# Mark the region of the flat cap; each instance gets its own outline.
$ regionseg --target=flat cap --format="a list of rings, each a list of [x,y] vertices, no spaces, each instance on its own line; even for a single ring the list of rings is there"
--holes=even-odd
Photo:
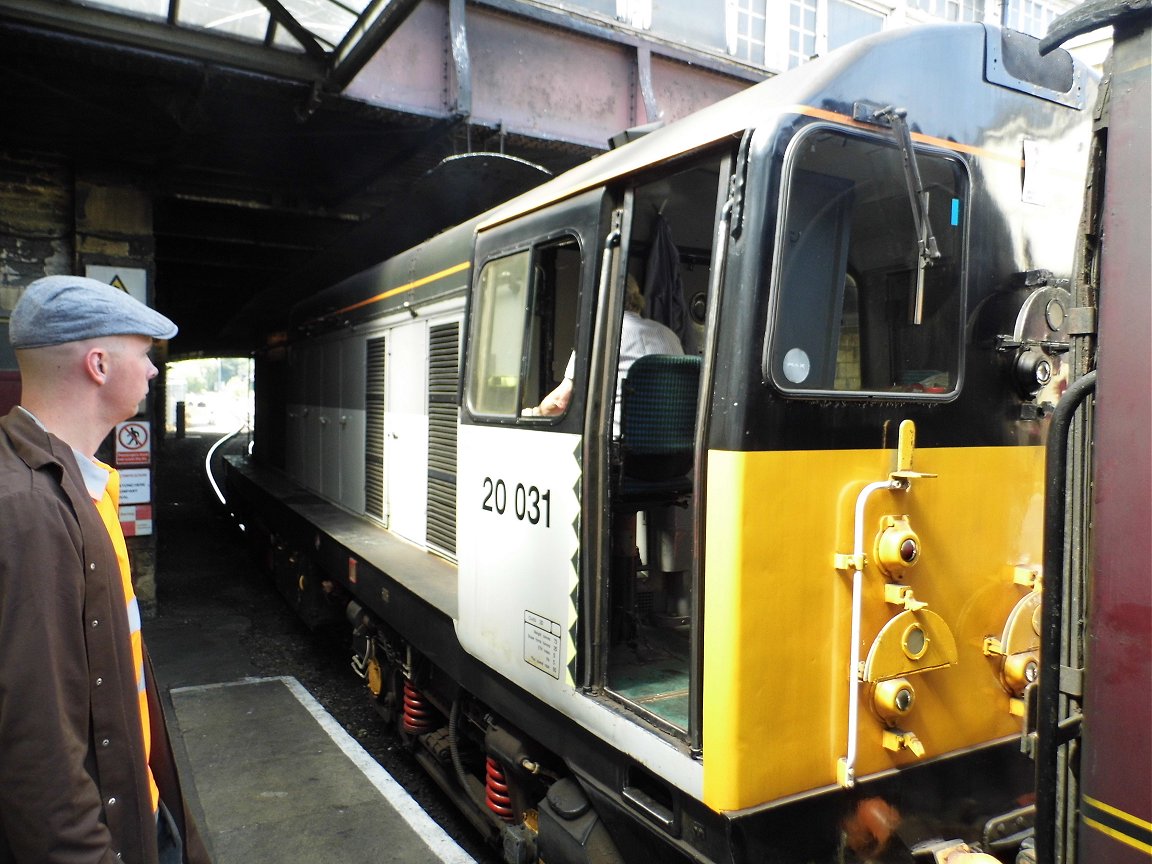
[[[178,328],[171,320],[140,302],[127,293],[103,282],[85,277],[60,275],[37,279],[26,288],[11,315],[9,323],[9,338],[14,349],[36,348],[113,335],[140,335],[160,339],[169,339],[176,335]]]

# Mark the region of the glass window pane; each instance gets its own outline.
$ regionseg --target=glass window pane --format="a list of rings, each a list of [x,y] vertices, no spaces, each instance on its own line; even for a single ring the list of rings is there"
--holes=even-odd
[[[167,19],[169,0],[91,0],[84,5],[107,9],[147,18]]]
[[[938,154],[917,152],[918,165],[929,197],[929,217],[942,257],[924,272],[921,323],[914,323],[919,249],[899,148],[889,139],[818,127],[807,134],[786,165],[784,212],[776,242],[775,304],[767,358],[770,377],[783,390],[805,392],[847,391],[944,395],[957,387],[961,359],[963,223],[967,197],[967,176],[958,162]]]
[[[883,28],[884,16],[880,13],[866,9],[845,0],[830,0],[828,18],[828,49],[833,50],[865,36],[880,32]]]
[[[281,26],[277,26],[274,31],[273,41],[273,45],[278,48],[299,53],[303,53],[304,49],[299,40],[288,31]]]
[[[266,8],[256,0],[184,0],[178,7],[178,23],[255,41],[262,41],[267,31],[270,16]]]
[[[726,4],[725,9],[734,33],[733,55],[748,62],[758,65],[765,65],[765,0],[737,0]],[[657,10],[662,15],[654,21],[654,29],[660,32],[664,18],[665,7],[661,5]],[[697,22],[704,10],[702,4],[694,7],[696,11],[690,24],[697,29]],[[684,35],[685,41],[693,41],[689,35]]]
[[[469,381],[469,404],[474,413],[516,416],[519,412],[519,392],[525,336],[525,322],[528,309],[531,252],[526,250],[486,263],[482,271],[477,289]]]
[[[283,6],[299,23],[329,47],[335,47],[355,23],[358,15],[351,9],[364,6],[364,0],[343,0],[338,4],[325,0],[281,0]]]
[[[619,4],[618,0],[570,0],[565,5],[575,9],[599,13],[608,17],[616,17],[619,11]],[[547,5],[557,5],[554,2]]]
[[[536,407],[565,379],[574,379],[576,374],[574,351],[582,266],[581,247],[575,237],[568,237],[537,247],[535,258],[530,316],[527,329],[528,335],[521,409]],[[565,406],[556,413],[564,413]]]
[[[1054,18],[1067,11],[1075,5],[1075,0],[1008,0],[1008,26],[1037,37],[1043,36]]]

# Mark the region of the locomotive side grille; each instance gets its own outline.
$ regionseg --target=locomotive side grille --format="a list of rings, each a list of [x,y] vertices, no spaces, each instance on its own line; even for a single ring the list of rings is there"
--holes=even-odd
[[[428,386],[428,420],[429,424],[427,506],[427,540],[430,545],[454,555],[456,550],[457,395],[459,372],[459,322],[431,328],[430,337]]]
[[[383,485],[383,466],[386,371],[386,353],[385,338],[367,340],[366,402],[365,459],[365,514],[380,520],[384,520]]]

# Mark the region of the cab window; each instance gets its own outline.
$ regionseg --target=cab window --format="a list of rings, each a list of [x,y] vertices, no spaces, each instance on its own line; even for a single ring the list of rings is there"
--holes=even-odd
[[[566,236],[487,261],[480,272],[475,291],[470,370],[466,404],[474,415],[515,418],[534,406],[563,379],[569,370],[575,342],[575,323],[580,281],[580,246],[575,237]]]
[[[928,217],[941,254],[919,280],[917,233],[900,149],[891,138],[817,125],[796,140],[785,163],[782,181],[782,210],[776,235],[772,292],[774,298],[767,342],[766,374],[780,390],[800,394],[908,394],[909,398],[944,398],[958,389],[961,364],[965,220],[969,181],[963,164],[951,156],[917,148],[916,157],[923,185],[928,194]]]

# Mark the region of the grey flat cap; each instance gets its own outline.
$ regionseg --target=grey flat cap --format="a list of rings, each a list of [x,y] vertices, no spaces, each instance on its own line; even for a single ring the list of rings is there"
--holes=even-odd
[[[176,335],[178,328],[171,320],[140,302],[127,293],[103,282],[81,276],[50,276],[33,281],[25,290],[13,311],[9,323],[9,338],[14,349],[36,348],[113,335],[140,335],[160,339],[170,339]]]

